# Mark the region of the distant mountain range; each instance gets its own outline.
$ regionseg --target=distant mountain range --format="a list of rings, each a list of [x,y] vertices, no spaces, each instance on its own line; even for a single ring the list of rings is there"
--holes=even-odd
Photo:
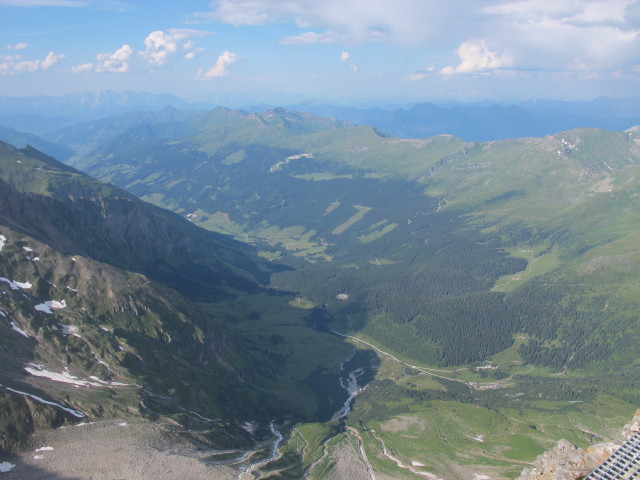
[[[279,104],[291,110],[304,111],[351,122],[357,125],[370,125],[397,138],[425,138],[442,134],[450,134],[468,141],[483,141],[546,135],[575,128],[590,127],[614,130],[623,130],[640,123],[640,99],[611,99],[602,97],[591,101],[530,100],[508,104],[487,102],[465,103],[419,103],[386,107],[342,106],[325,102],[309,101],[293,104]],[[217,106],[237,105],[238,99],[223,96],[202,98],[195,102],[190,102],[172,95],[143,92],[103,90],[55,97],[40,96],[32,97],[0,97],[0,125],[43,136],[58,128],[126,112],[158,110],[168,106],[181,110],[208,110]],[[277,104],[247,105],[241,109],[250,112],[260,112],[275,108]]]
[[[303,103],[289,107],[295,110],[306,111],[350,121],[358,125],[371,125],[393,136],[400,138],[425,138],[447,133],[468,141],[483,141],[527,137],[538,137],[576,128],[591,127],[613,130],[623,130],[640,123],[640,100],[617,100],[600,98],[593,101],[577,102],[549,101],[528,101],[511,104],[495,104],[487,103],[438,105],[431,103],[421,103],[400,108],[387,109],[373,108],[348,108],[314,102]]]

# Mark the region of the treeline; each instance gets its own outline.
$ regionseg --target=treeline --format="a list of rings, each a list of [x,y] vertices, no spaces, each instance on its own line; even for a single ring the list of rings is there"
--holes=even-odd
[[[519,348],[519,352],[526,363],[548,367],[557,370],[568,368],[582,368],[608,360],[612,369],[615,360],[624,362],[626,356],[632,355],[637,348],[637,337],[636,333],[640,320],[638,313],[630,304],[627,310],[621,302],[616,309],[604,309],[606,299],[603,295],[595,294],[587,287],[576,285],[574,280],[567,278],[561,279],[546,277],[528,283],[508,296],[505,303],[515,322],[515,330],[529,334],[533,339]]]
[[[471,228],[457,216],[433,212],[414,212],[410,220],[375,242],[361,245],[355,240],[338,252],[332,263],[308,265],[294,271],[280,273],[274,279],[278,286],[299,291],[317,303],[324,305],[330,313],[343,320],[341,325],[352,330],[361,330],[397,351],[426,362],[447,365],[468,363],[481,360],[510,346],[513,340],[514,321],[504,301],[504,294],[489,291],[499,276],[524,269],[527,261],[509,256],[499,250],[499,239],[481,234],[477,228]],[[347,293],[349,300],[336,299],[338,293]]]
[[[638,314],[632,311],[612,313],[603,309],[604,299],[562,279],[545,276],[543,281],[531,281],[508,295],[490,291],[497,278],[525,269],[527,261],[504,254],[504,248],[527,244],[547,244],[549,249],[558,247],[562,259],[572,259],[592,247],[574,236],[570,230],[557,226],[529,226],[524,220],[505,225],[476,216],[469,222],[459,212],[437,211],[439,199],[424,195],[423,186],[396,178],[372,178],[363,171],[325,159],[300,157],[274,170],[270,167],[300,151],[243,142],[226,144],[214,153],[206,154],[186,144],[150,141],[146,143],[133,142],[109,160],[112,170],[106,176],[119,185],[129,185],[137,195],[164,195],[164,202],[176,211],[191,212],[198,208],[210,213],[224,212],[246,231],[262,231],[274,225],[280,229],[296,226],[313,233],[311,241],[328,243],[327,251],[333,262],[310,264],[295,256],[283,258],[294,270],[272,276],[274,287],[299,293],[327,309],[343,330],[362,331],[400,353],[433,364],[447,365],[473,363],[511,346],[514,334],[527,333],[533,340],[519,349],[525,362],[556,369],[584,367],[634,350],[633,335],[624,335],[638,326]],[[332,232],[356,213],[355,204],[369,208],[365,216],[338,235]],[[299,177],[320,171],[350,177],[316,181]],[[358,237],[370,236],[392,222],[397,227],[369,243],[362,243]],[[492,207],[520,193],[513,190],[490,200]],[[348,294],[348,301],[335,298],[340,293]],[[114,168],[119,165],[129,165],[135,168]]]
[[[452,365],[480,361],[512,345],[514,334],[525,333],[533,339],[521,346],[519,352],[525,362],[559,371],[565,368],[583,368],[633,351],[634,335],[624,335],[638,326],[638,314],[631,310],[623,312],[604,309],[606,297],[587,289],[574,280],[549,275],[531,281],[507,295],[489,291],[499,276],[523,270],[526,266],[526,260],[509,257],[501,251],[500,245],[560,236],[559,231],[529,228],[521,224],[510,225],[491,235],[484,235],[455,216],[432,212],[416,212],[409,223],[402,225],[375,242],[358,246],[355,239],[338,251],[332,263],[301,266],[296,271],[279,274],[274,279],[282,287],[298,291],[326,308],[338,321],[342,330],[362,331],[396,351],[431,364]],[[348,300],[336,299],[338,293],[349,294]]]

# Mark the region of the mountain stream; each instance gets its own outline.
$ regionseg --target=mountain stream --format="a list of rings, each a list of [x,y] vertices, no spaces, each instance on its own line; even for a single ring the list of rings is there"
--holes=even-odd
[[[357,396],[373,378],[377,370],[379,359],[374,351],[354,348],[350,355],[341,363],[339,371],[330,373],[325,370],[316,372],[311,387],[317,392],[323,394],[324,400],[320,415],[325,421],[338,422],[347,417]],[[306,478],[305,468],[301,465],[298,453],[281,448],[285,439],[277,424],[273,420],[269,425],[270,436],[257,445],[255,450],[240,452],[226,452],[209,459],[212,463],[232,465],[239,470],[238,480],[259,479],[263,477],[289,479]],[[262,426],[263,435],[267,433]]]

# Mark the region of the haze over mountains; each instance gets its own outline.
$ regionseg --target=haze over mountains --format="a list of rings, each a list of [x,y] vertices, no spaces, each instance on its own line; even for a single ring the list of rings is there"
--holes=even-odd
[[[209,110],[217,106],[242,109],[251,112],[258,112],[285,105],[288,109],[307,112],[352,122],[357,125],[371,125],[391,135],[403,138],[423,138],[443,134],[450,134],[468,141],[479,141],[530,136],[542,136],[579,127],[593,127],[614,130],[623,130],[640,123],[640,105],[636,99],[613,99],[602,97],[589,101],[526,100],[512,103],[481,102],[473,103],[439,102],[402,105],[338,105],[326,100],[308,101],[292,104],[256,104],[254,97],[237,95],[202,97],[192,102],[169,94],[160,95],[144,92],[102,90],[58,97],[0,97],[0,125],[43,136],[60,127],[97,119],[125,112],[158,110],[168,106],[181,110]]]
[[[2,403],[15,414],[5,418],[3,449],[23,448],[33,430],[74,420],[72,410],[94,418],[165,418],[191,428],[205,447],[217,449],[207,461],[220,467],[284,478],[340,478],[346,464],[358,464],[354,478],[367,478],[367,470],[397,478],[433,473],[443,478],[513,477],[537,455],[563,437],[582,445],[609,436],[630,418],[639,400],[638,269],[640,141],[634,114],[623,103],[601,99],[590,103],[505,106],[416,106],[406,109],[348,109],[308,103],[304,109],[180,109],[168,107],[117,114],[95,120],[46,123],[42,119],[5,115],[38,134],[3,129],[4,141],[40,141],[43,150],[67,152],[66,166],[31,147],[17,148],[4,142],[0,150],[2,265]],[[609,126],[609,130],[573,125],[577,121]],[[569,125],[571,130],[549,132],[554,126]],[[484,142],[489,132],[503,137]]]

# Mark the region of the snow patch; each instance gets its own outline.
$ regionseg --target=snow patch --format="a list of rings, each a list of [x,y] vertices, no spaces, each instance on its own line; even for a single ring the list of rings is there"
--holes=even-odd
[[[84,418],[85,414],[77,410],[72,409],[61,405],[57,403],[48,401],[37,396],[24,392],[13,389],[9,387],[5,388],[10,391],[21,395],[26,396],[34,400],[44,404],[58,407],[74,416],[78,418]]]
[[[244,422],[241,426],[244,430],[251,434],[257,429],[259,423],[251,421],[253,422]]]
[[[35,450],[35,452],[52,451],[54,450],[54,448],[50,446],[44,446],[46,447],[42,447]]]
[[[0,311],[0,316],[5,317],[6,319],[6,315],[1,309]]]
[[[23,246],[23,250],[27,252],[33,252],[33,249],[27,246]]]
[[[122,383],[118,382],[110,382],[101,380],[99,377],[95,376],[90,376],[91,379],[104,385],[115,386],[128,386],[129,384]]]
[[[1,462],[0,465],[0,473],[6,473],[11,471],[16,465],[9,462]]]
[[[28,364],[32,366],[25,367],[25,370],[29,373],[34,376],[47,378],[54,381],[76,385],[83,386],[90,386],[91,382],[86,381],[78,379],[78,377],[72,375],[67,372],[58,373],[49,371],[42,368],[42,366],[33,364]]]
[[[415,467],[425,467],[426,465],[422,463],[415,461],[411,461],[411,465]]]
[[[66,308],[66,301],[64,300],[61,301],[54,300],[50,301],[47,301],[43,303],[39,304],[34,307],[36,311],[41,311],[45,313],[51,314],[53,313],[51,309],[61,309]]]
[[[93,424],[96,422],[82,422],[77,424],[74,426],[79,427]]]
[[[60,323],[59,325],[61,329],[61,333],[65,335],[70,335],[74,336],[78,338],[82,338],[80,335],[80,329],[76,326],[64,324]]]
[[[104,381],[94,375],[90,377],[93,381],[79,379],[78,377],[72,375],[66,371],[61,373],[53,372],[44,369],[42,365],[38,365],[29,363],[25,370],[34,376],[46,378],[54,381],[71,384],[80,387],[96,387],[111,386],[115,387],[126,386],[130,385],[119,382],[112,382]]]
[[[51,310],[50,306],[47,305],[47,302],[44,303],[40,304],[39,304],[34,307],[35,310],[50,314],[54,313]]]
[[[0,235],[0,250],[1,252],[7,240],[5,236],[4,235]]]
[[[13,330],[27,338],[31,338],[28,334],[18,327],[17,327],[13,321],[10,322],[10,323]]]
[[[35,455],[34,454],[33,459],[38,460],[42,459],[45,457],[42,455]]]
[[[122,422],[117,424],[122,427],[126,427],[128,426],[127,422]]]
[[[19,290],[20,288],[25,289],[30,289],[33,285],[29,282],[22,282],[12,281],[6,278],[2,277],[0,277],[0,281],[8,283],[11,289],[15,290]]]
[[[478,474],[474,474],[473,480],[487,480],[491,478],[492,477],[486,476],[488,475]]]

